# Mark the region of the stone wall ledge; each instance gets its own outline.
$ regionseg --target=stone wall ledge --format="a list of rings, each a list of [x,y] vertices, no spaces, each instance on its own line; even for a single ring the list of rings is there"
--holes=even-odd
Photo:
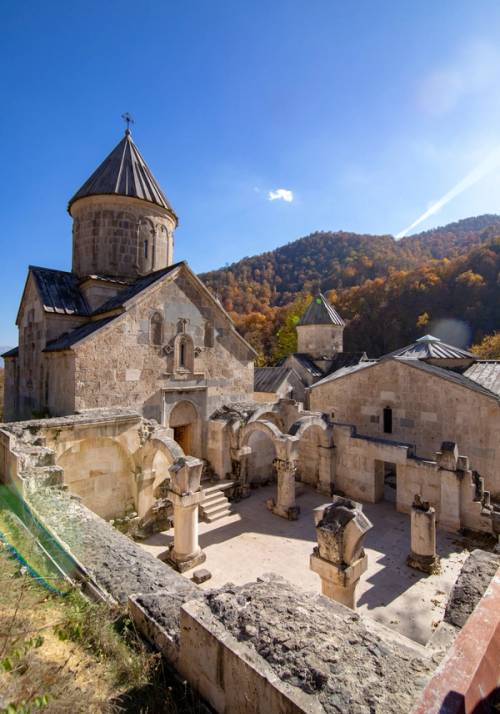
[[[110,422],[126,423],[141,420],[141,415],[137,411],[124,408],[109,409],[111,408],[100,409],[86,410],[78,413],[60,417],[1,423],[0,428],[13,433],[21,435],[23,431],[35,430],[39,431],[44,429],[69,427],[73,425],[78,426],[100,424]]]
[[[494,710],[494,701],[490,700],[498,696],[500,685],[500,567],[477,606],[458,635],[447,655],[430,680],[419,702],[412,711],[412,714],[477,714]]]

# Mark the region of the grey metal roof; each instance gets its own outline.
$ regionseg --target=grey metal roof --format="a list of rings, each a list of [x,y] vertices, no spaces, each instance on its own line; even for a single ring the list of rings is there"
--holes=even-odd
[[[181,261],[161,270],[151,273],[139,279],[110,299],[94,311],[93,315],[102,314],[121,307],[128,301],[137,295],[155,282],[185,263]]]
[[[4,358],[11,357],[17,357],[19,352],[19,347],[15,347],[0,355],[0,357]]]
[[[275,392],[292,372],[292,370],[283,366],[281,367],[263,367],[255,369],[254,378],[254,391],[259,392],[267,392],[271,393]]]
[[[320,293],[313,299],[298,324],[299,325],[311,325],[332,324],[340,326],[344,326],[345,324],[343,320],[335,309],[327,300],[324,295]]]
[[[466,369],[463,373],[465,377],[477,383],[498,395],[500,395],[500,360],[481,360],[476,362],[471,366]]]
[[[42,302],[45,311],[60,314],[86,316],[90,315],[90,309],[84,297],[79,289],[77,277],[72,273],[65,271],[49,269],[35,266],[30,266],[30,270],[35,280]]]
[[[358,352],[340,352],[335,355],[326,375],[332,374],[342,368],[356,365],[362,361],[366,361],[368,359],[365,351],[360,351]]]
[[[452,370],[439,367],[417,359],[407,359],[399,357],[387,356],[377,361],[365,361],[353,366],[345,367],[326,377],[312,385],[310,389],[315,389],[319,386],[332,381],[345,377],[361,370],[370,368],[387,361],[394,359],[406,366],[424,371],[435,376],[469,389],[499,401],[499,395],[475,381],[460,373]]]
[[[405,359],[415,359],[419,360],[432,359],[466,359],[468,358],[475,359],[475,355],[463,349],[443,342],[438,338],[431,335],[426,335],[409,345],[390,353],[387,356],[401,357]]]
[[[482,394],[486,396],[495,398],[498,402],[499,395],[475,381],[458,372],[433,365],[427,363],[419,360],[408,360],[400,357],[396,357],[397,360],[413,368],[419,369],[444,379]]]
[[[89,322],[47,343],[47,344],[43,352],[61,351],[69,348],[81,340],[103,327],[114,319],[114,317],[109,317],[100,320]]]
[[[314,389],[321,385],[354,373],[362,369],[374,366],[378,362],[372,361],[364,361],[357,364],[343,367],[325,377],[317,382],[311,386],[311,389]]]
[[[284,358],[280,361],[279,366],[283,363],[290,357],[294,358],[300,365],[314,377],[318,377],[323,375],[323,370],[317,366],[313,360],[305,353],[294,353]]]
[[[68,211],[76,200],[93,195],[119,195],[132,197],[148,201],[169,210],[175,216],[173,208],[157,182],[132,139],[128,129],[123,138],[69,201]]]

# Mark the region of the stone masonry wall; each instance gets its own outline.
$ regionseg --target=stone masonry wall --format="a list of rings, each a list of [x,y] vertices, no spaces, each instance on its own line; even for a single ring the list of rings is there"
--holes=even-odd
[[[359,433],[414,444],[419,457],[433,459],[444,441],[454,441],[459,444],[461,452],[469,457],[471,468],[485,478],[485,487],[496,497],[500,497],[500,473],[498,466],[500,455],[500,404],[493,399],[444,379],[429,374],[395,360],[388,360],[341,378],[327,382],[311,390],[310,399],[311,409],[335,413],[335,421],[353,424],[358,428]],[[386,406],[393,409],[393,430],[391,434],[383,434],[383,410]]]
[[[298,344],[297,351],[300,353],[305,353],[313,357],[318,358],[326,355],[331,356],[334,352],[343,352],[343,326],[329,325],[299,325],[297,328]]]
[[[91,196],[77,201],[70,207],[73,218],[73,272],[82,277],[92,274],[126,277],[134,277],[164,268],[173,263],[173,232],[177,223],[171,213],[151,203],[126,197]]]
[[[176,277],[162,282],[143,296],[122,315],[75,347],[76,361],[76,410],[103,407],[123,406],[141,411],[144,416],[167,424],[166,407],[173,407],[179,400],[184,399],[194,404],[203,426],[202,443],[206,442],[206,422],[210,414],[224,403],[244,400],[253,390],[253,355],[238,337],[229,321],[193,282],[179,272]],[[175,343],[181,329],[191,341],[194,348],[194,363],[192,371],[177,372],[174,366]],[[158,312],[164,319],[162,346],[151,345],[150,320]],[[213,328],[213,346],[207,345],[207,331]]]

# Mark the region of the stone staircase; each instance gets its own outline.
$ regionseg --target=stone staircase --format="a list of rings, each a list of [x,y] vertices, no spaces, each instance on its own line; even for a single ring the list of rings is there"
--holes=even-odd
[[[200,520],[211,523],[231,514],[231,505],[228,499],[223,492],[233,485],[234,481],[220,481],[208,486],[201,485],[205,493],[205,497],[199,508],[199,514]]]

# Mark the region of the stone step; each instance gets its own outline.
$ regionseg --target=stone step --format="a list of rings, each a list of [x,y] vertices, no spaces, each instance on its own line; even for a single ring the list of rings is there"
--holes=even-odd
[[[223,491],[215,485],[205,490],[205,497],[203,501],[200,505],[199,511],[200,519],[210,523],[231,513],[230,504]]]
[[[217,491],[222,491],[227,489],[234,485],[235,482],[231,480],[221,480],[209,486],[204,486],[203,489],[206,495],[211,494]]]
[[[205,510],[216,505],[228,504],[228,500],[222,493],[217,493],[203,500],[202,505]]]
[[[229,508],[229,501],[224,498],[224,499],[212,504],[207,505],[203,504],[203,510],[204,514],[208,514],[211,515],[224,508]]]
[[[225,508],[221,510],[214,514],[208,514],[205,516],[206,522],[211,523],[231,514],[231,510],[229,508]]]

